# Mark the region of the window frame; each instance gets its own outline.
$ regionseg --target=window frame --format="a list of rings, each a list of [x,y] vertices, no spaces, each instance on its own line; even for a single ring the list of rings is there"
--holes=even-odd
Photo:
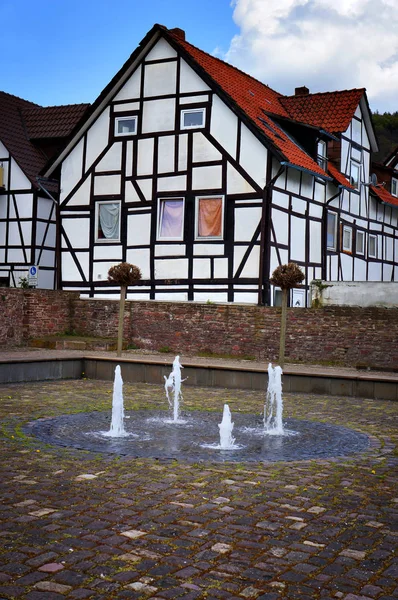
[[[335,212],[331,211],[327,211],[326,228],[326,248],[327,250],[336,251],[337,249],[337,238],[338,214]],[[332,246],[328,245],[328,222],[329,216],[333,216],[335,220],[334,227],[334,245]]]
[[[185,209],[185,196],[165,197],[157,197],[157,216],[156,239],[157,242],[182,241],[184,240]],[[162,204],[165,202],[171,200],[181,200],[183,204],[181,236],[167,237],[161,237],[161,222],[163,213]]]
[[[364,256],[365,254],[365,247],[366,237],[365,232],[361,230],[357,230],[356,232],[355,241],[355,250],[357,255]],[[361,236],[363,241],[362,244],[362,250],[361,252],[358,248],[358,237]]]
[[[391,195],[395,197],[398,197],[398,179],[394,177],[392,177],[391,182]],[[393,183],[395,183],[395,193],[393,190]]]
[[[341,246],[342,252],[350,254],[352,254],[353,242],[353,227],[346,224],[342,224],[341,237]],[[344,242],[345,232],[349,233],[349,246],[345,246],[345,240]]]
[[[204,107],[199,107],[197,108],[191,108],[181,109],[180,120],[180,126],[181,130],[201,129],[205,127],[206,119],[206,108]],[[189,113],[201,113],[203,116],[203,120],[201,125],[193,125],[189,126],[184,124],[184,116]]]
[[[325,140],[319,139],[317,142],[317,163],[323,170],[327,170],[328,159],[327,158],[327,143]],[[322,149],[322,153],[318,152],[321,147]]]
[[[116,137],[120,137],[133,136],[137,135],[138,123],[138,115],[117,115],[114,119],[114,136]],[[118,123],[122,121],[126,121],[128,120],[134,120],[135,124],[135,131],[133,132],[122,133],[118,132]]]
[[[195,216],[194,239],[196,241],[204,242],[209,241],[215,241],[224,240],[224,225],[225,203],[225,195],[221,194],[214,194],[210,195],[200,195],[195,197]],[[220,236],[199,236],[199,201],[202,199],[221,199],[222,204],[221,217],[221,232]]]
[[[359,192],[360,188],[360,173],[361,171],[360,167],[361,167],[360,163],[352,159],[351,158],[350,165],[350,175],[349,179],[350,183],[354,188],[355,190]],[[358,175],[356,185],[354,182],[353,184],[352,170],[354,166],[358,171]]]
[[[121,218],[122,214],[121,205],[121,200],[96,200],[95,203],[95,219],[94,223],[95,229],[95,243],[121,243]],[[98,238],[99,222],[99,206],[103,204],[119,204],[119,219],[118,238]]]
[[[368,233],[368,258],[372,258],[377,259],[378,249],[378,236],[375,234]],[[373,254],[371,253],[370,248],[370,241],[373,240],[374,240],[375,244],[375,253]]]

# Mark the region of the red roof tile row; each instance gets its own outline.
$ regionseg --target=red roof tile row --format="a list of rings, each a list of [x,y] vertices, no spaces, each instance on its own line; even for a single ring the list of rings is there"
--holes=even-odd
[[[398,206],[398,198],[393,196],[380,184],[379,184],[375,186],[370,186],[370,189],[373,194],[381,200],[381,201],[394,206]]]
[[[339,185],[349,190],[355,190],[355,189],[351,184],[347,178],[339,171],[333,163],[329,162],[328,165],[328,172],[337,183]]]

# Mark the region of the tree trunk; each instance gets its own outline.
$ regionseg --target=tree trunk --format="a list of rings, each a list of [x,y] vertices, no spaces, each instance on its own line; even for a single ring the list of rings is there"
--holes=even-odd
[[[281,306],[282,310],[281,315],[280,338],[279,361],[279,365],[283,370],[284,366],[285,349],[286,329],[287,305],[288,297],[288,289],[282,289],[282,304]]]
[[[121,286],[120,296],[119,311],[118,335],[117,346],[117,357],[120,357],[122,353],[123,338],[124,316],[125,300],[126,294],[126,290],[127,290],[126,286]]]

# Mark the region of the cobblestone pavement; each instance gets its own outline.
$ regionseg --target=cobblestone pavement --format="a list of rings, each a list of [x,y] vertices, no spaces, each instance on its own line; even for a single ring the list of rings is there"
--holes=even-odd
[[[111,383],[84,380],[0,386],[1,445],[0,510],[0,600],[12,598],[26,600],[155,598],[214,599],[296,599],[391,600],[398,597],[397,531],[393,523],[398,511],[397,469],[397,404],[393,402],[293,394],[285,394],[285,416],[348,426],[371,435],[372,446],[364,453],[345,458],[284,463],[217,464],[123,458],[45,445],[22,434],[23,424],[35,418],[95,410],[110,410]],[[218,419],[224,402],[228,402],[232,411],[261,412],[263,396],[260,392],[185,388],[184,407],[188,410],[216,410]],[[126,409],[166,408],[162,386],[125,384]]]

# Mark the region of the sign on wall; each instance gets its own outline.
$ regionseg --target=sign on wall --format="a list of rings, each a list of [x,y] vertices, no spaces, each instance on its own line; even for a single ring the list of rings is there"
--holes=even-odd
[[[33,287],[37,287],[38,283],[38,270],[39,270],[37,266],[32,266],[29,268],[28,279],[29,286]]]

